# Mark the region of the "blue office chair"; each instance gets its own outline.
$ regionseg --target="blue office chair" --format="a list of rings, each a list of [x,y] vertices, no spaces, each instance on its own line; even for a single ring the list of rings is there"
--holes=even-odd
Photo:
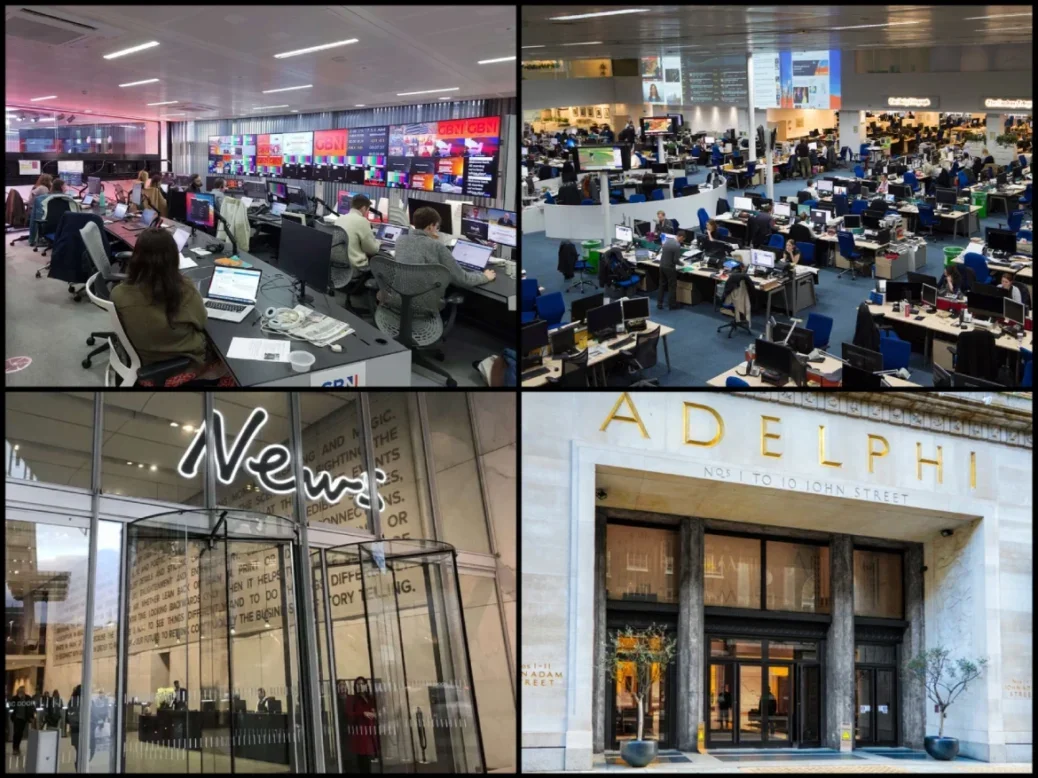
[[[756,171],[757,161],[751,161],[746,164],[747,169],[745,174],[747,180],[746,187],[752,186],[753,179],[755,175]]]
[[[854,167],[854,171],[856,178],[860,179],[864,179],[866,176],[863,168],[861,165],[857,165]]]
[[[1008,221],[1008,229],[1018,236],[1024,215],[1024,210],[1018,210],[1009,214]],[[1003,229],[1003,223],[999,223],[998,227]]]
[[[1024,206],[1025,209],[1030,210],[1032,209],[1033,196],[1032,195],[1032,184],[1028,183],[1023,194],[1020,197],[1018,201],[1020,205]]]
[[[976,283],[987,284],[991,284],[991,277],[986,259],[980,254],[973,252],[964,254],[963,259],[965,266],[971,269],[975,275]]]
[[[920,184],[913,171],[906,171],[903,178],[903,183],[910,186],[913,193],[919,191]]]
[[[557,204],[553,196],[550,191],[545,191],[545,202],[548,204]]]
[[[817,207],[818,201],[815,199],[809,199],[799,204],[809,206],[809,208],[813,208]]]
[[[728,202],[726,198],[718,198],[717,205],[715,215],[719,215],[723,213],[727,213],[731,210]]]
[[[941,239],[933,232],[933,228],[939,223],[939,219],[935,214],[931,205],[918,205],[918,222],[917,231],[926,228],[930,237],[934,240]]]
[[[642,168],[645,168],[649,167],[649,164],[643,155],[635,151],[635,155],[638,159]]]
[[[621,204],[619,200],[613,197],[610,197],[609,200],[610,205],[616,205]]]
[[[611,198],[615,198],[620,199],[623,197],[623,193],[621,189],[610,189],[609,194]]]
[[[594,200],[590,198],[583,198],[581,205],[594,205],[596,204]]]
[[[815,265],[815,244],[812,242],[797,242],[796,245],[800,252],[801,256],[800,264],[811,266]]]
[[[687,177],[682,176],[674,179],[673,186],[673,191],[677,197],[680,192],[682,192],[684,188],[688,186],[688,182]]]
[[[726,380],[725,388],[749,388],[750,385],[744,380],[736,376],[729,376]]]
[[[645,195],[641,193],[636,193],[631,196],[628,201],[630,203],[641,203],[647,201]]]
[[[858,198],[854,200],[850,205],[850,213],[853,215],[859,215],[868,209],[868,200]]]
[[[662,188],[657,188],[652,190],[650,199],[654,201],[660,201],[664,200],[664,194]]]
[[[848,198],[846,194],[833,195],[833,201],[835,208],[835,216],[840,217],[846,215],[849,209],[848,204]]]
[[[547,321],[549,330],[554,329],[560,326],[562,318],[565,313],[565,304],[563,296],[561,292],[554,292],[537,297],[535,303],[536,310],[539,318]]]
[[[1018,158],[1018,162],[1021,167],[1021,168],[1026,167],[1027,163],[1027,161],[1026,156],[1021,154]]]
[[[705,233],[709,219],[708,212],[702,207],[697,210],[697,219],[698,217],[701,232]]]
[[[719,149],[715,148],[712,152],[710,165],[719,168],[723,161],[723,157]]]
[[[726,238],[730,237],[730,233],[728,229],[723,227],[717,227],[717,233],[718,237],[722,238]]]
[[[673,228],[676,232],[680,227],[678,220],[675,218],[671,217],[669,220],[673,223]]]
[[[862,143],[859,147],[859,152],[858,156],[860,161],[866,161],[869,157],[869,143]]]
[[[960,170],[957,174],[957,178],[959,189],[966,189],[969,185],[969,181],[965,171]]]
[[[810,312],[805,324],[805,328],[813,332],[813,344],[815,348],[824,350],[828,348],[832,329],[834,322],[833,318],[818,313]]]
[[[911,352],[911,344],[907,341],[901,340],[892,330],[887,337],[880,337],[880,352],[883,358],[883,370],[894,370],[902,368],[908,368]]]
[[[774,233],[769,237],[768,247],[774,248],[783,249],[785,245],[785,236],[779,233]]]
[[[521,280],[521,323],[524,324],[534,321],[536,317],[536,300],[539,294],[539,287],[537,279],[525,278]]]
[[[1033,230],[1024,230],[1022,229],[1017,232],[1017,240],[1024,240],[1029,242],[1033,242]]]
[[[848,260],[849,264],[848,268],[840,273],[837,277],[842,277],[845,273],[850,272],[853,281],[855,278],[855,265],[862,263],[862,254],[856,250],[853,236],[850,232],[843,230],[837,231],[837,236],[840,255]]]
[[[1021,385],[1030,389],[1032,385],[1033,353],[1030,349],[1020,348],[1020,359],[1023,367],[1022,374]]]

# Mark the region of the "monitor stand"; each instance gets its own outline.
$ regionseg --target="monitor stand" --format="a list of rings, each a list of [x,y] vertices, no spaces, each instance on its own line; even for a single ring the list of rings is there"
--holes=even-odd
[[[293,288],[297,283],[299,287],[298,294],[295,295],[294,300],[297,303],[307,305],[313,305],[313,297],[306,294],[306,286],[305,281],[300,280],[293,283]]]

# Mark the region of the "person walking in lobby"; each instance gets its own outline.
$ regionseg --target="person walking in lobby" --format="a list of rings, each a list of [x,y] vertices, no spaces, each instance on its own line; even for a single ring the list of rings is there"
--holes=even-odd
[[[17,756],[20,752],[20,745],[26,730],[35,717],[35,701],[26,693],[25,686],[20,686],[10,705],[12,709],[11,716],[13,728],[12,753]]]

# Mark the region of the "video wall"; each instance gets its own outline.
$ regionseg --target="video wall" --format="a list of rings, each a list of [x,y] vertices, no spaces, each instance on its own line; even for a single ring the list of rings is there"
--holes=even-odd
[[[228,136],[210,136],[209,141],[208,173],[212,175],[262,175],[304,180],[326,181],[487,197],[496,196],[500,145],[500,116],[414,124],[326,130],[290,133]]]
[[[793,51],[754,53],[754,103],[756,109],[777,108],[797,108],[835,110],[841,108],[841,56],[839,50]]]

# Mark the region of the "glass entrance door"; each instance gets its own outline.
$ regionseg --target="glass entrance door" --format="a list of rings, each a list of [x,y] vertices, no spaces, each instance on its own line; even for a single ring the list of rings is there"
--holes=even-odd
[[[855,742],[859,746],[896,745],[898,740],[897,733],[897,704],[896,671],[892,668],[858,667],[856,671],[855,696]]]

